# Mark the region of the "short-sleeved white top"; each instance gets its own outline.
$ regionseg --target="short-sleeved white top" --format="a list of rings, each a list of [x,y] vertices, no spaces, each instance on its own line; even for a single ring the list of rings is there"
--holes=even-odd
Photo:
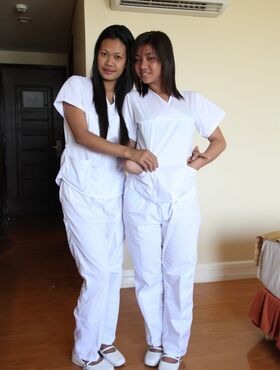
[[[61,159],[61,167],[56,179],[58,186],[62,180],[83,194],[94,197],[104,198],[117,196],[123,194],[125,175],[119,159],[108,155],[98,153],[77,144],[64,116],[63,107],[63,101],[81,109],[85,114],[89,131],[99,136],[99,130],[98,117],[93,102],[93,93],[92,82],[90,78],[78,76],[71,76],[64,84],[58,94],[54,103],[55,107],[64,119],[65,147]],[[107,103],[109,125],[107,139],[114,143],[119,143],[119,126],[120,128],[119,116],[114,104]]]
[[[195,187],[195,179],[197,171],[186,164],[187,158],[191,155],[193,148],[193,139],[196,129],[203,137],[208,138],[217,127],[225,115],[224,111],[198,93],[189,91],[180,92],[184,99],[178,99],[171,96],[167,102],[151,90],[143,97],[136,91],[132,91],[126,95],[123,110],[130,138],[137,143],[137,148],[147,148],[157,156],[159,164],[158,169],[154,172],[144,172],[139,175],[128,175],[125,185],[139,192],[145,197],[155,202],[176,202]]]

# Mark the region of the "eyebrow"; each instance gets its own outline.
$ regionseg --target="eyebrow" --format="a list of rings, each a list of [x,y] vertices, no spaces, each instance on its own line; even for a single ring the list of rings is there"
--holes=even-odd
[[[119,51],[115,51],[117,52],[113,52],[112,54],[117,55],[115,54],[123,55],[123,53]],[[104,48],[101,48],[100,51],[104,51],[108,53],[110,53],[108,49]]]
[[[151,56],[156,55],[156,52],[152,51],[154,52],[149,52],[144,54],[144,56]],[[136,53],[135,56],[141,57],[140,56],[140,55]]]

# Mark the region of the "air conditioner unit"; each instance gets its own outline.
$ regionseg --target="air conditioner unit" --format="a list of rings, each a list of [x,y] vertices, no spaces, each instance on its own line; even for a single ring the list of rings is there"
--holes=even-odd
[[[146,12],[172,14],[192,16],[212,17],[216,17],[222,13],[225,9],[228,3],[228,0],[219,0],[221,1],[213,0],[200,1],[198,0],[111,0],[111,9],[116,10],[123,11]]]

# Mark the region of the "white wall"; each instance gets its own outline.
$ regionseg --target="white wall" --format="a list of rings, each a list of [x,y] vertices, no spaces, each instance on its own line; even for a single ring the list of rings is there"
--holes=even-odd
[[[166,32],[173,42],[177,66],[177,82],[179,87],[199,91],[215,102],[228,112],[222,128],[228,143],[227,151],[215,162],[201,170],[198,176],[198,184],[203,221],[199,241],[199,263],[206,263],[247,260],[252,260],[254,239],[257,234],[280,229],[280,197],[279,193],[280,173],[280,93],[280,51],[279,44],[280,24],[279,20],[280,8],[279,0],[271,0],[266,8],[263,2],[252,0],[231,0],[225,13],[217,18],[201,18],[173,15],[121,12],[111,11],[108,0],[85,0],[86,71],[89,76],[95,40],[103,29],[110,24],[124,24],[129,27],[135,36],[141,32],[154,29]],[[132,268],[128,255],[125,262],[125,268]],[[203,146],[204,142],[197,138],[198,143]]]

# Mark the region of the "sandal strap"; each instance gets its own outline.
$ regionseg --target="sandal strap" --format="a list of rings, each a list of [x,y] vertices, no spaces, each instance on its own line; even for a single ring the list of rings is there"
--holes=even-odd
[[[99,350],[102,354],[103,353],[108,350],[113,349],[117,350],[115,349],[117,348],[113,345],[109,346],[105,348],[102,350],[101,349]]]
[[[180,363],[181,363],[181,359],[182,358],[171,355],[167,354],[163,354],[162,357],[162,358],[167,357],[171,358],[178,361]]]
[[[149,351],[152,350],[161,350],[159,351],[163,352],[163,348],[159,346],[151,346],[149,347]]]

